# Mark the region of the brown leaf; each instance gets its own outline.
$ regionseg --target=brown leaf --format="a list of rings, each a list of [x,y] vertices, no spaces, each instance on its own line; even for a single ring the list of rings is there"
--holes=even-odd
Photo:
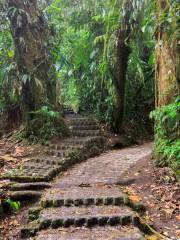
[[[134,202],[138,202],[142,200],[140,196],[136,195],[131,195],[129,196],[130,200],[132,200]]]

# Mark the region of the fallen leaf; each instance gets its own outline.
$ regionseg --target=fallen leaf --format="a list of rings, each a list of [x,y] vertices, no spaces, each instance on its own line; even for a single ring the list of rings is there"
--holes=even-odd
[[[138,176],[141,174],[138,172],[137,172],[133,175]]]
[[[0,159],[3,159],[5,161],[14,161],[18,160],[13,157],[9,155],[4,155],[0,157],[2,158]]]
[[[152,236],[147,236],[147,240],[160,240],[160,238],[156,235],[150,235]]]
[[[129,196],[130,200],[132,200],[133,202],[137,202],[141,201],[141,197],[137,195],[131,195]]]

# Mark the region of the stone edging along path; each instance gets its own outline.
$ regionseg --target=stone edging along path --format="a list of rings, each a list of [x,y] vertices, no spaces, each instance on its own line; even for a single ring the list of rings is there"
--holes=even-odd
[[[29,223],[21,228],[22,238],[30,239],[33,237],[38,240],[48,239],[59,240],[79,240],[94,239],[98,240],[102,239],[127,240],[140,240],[144,239],[143,234],[139,229],[144,230],[136,213],[136,211],[142,212],[144,209],[141,203],[133,202],[124,194],[119,189],[118,185],[125,182],[120,176],[125,171],[139,159],[146,156],[151,153],[151,146],[148,144],[134,148],[124,149],[120,151],[111,151],[94,158],[106,149],[108,140],[102,135],[95,120],[78,116],[70,118],[71,131],[74,137],[68,139],[57,145],[53,145],[50,151],[46,152],[24,164],[23,167],[5,175],[4,178],[8,178],[17,182],[11,185],[11,195],[13,199],[22,199],[32,197],[40,198],[35,207],[29,210]],[[69,166],[80,162],[71,169],[67,170]],[[50,183],[47,182],[57,175],[56,179]],[[66,169],[66,172],[58,174]],[[46,188],[46,191],[41,191]],[[81,162],[86,159],[87,161]]]

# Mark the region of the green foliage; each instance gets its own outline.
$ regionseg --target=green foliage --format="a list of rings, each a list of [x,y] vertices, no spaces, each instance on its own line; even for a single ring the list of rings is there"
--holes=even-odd
[[[174,169],[180,174],[180,98],[179,98],[173,103],[156,110],[151,113],[151,119],[152,117],[155,121],[155,149],[154,151],[156,163],[161,166],[169,165],[170,166]]]
[[[46,106],[43,106],[42,108],[34,112],[32,112],[33,116],[33,119],[30,124],[31,124],[33,130],[30,134],[29,138],[34,141],[35,140],[38,138],[42,140],[43,143],[47,143],[48,140],[54,137],[62,137],[62,136],[67,134],[67,130],[65,126],[65,124],[62,119],[62,117],[59,112],[51,110]]]
[[[113,126],[112,118],[113,108],[115,98],[115,94],[114,87],[110,70],[113,63],[113,58],[115,47],[116,37],[116,33],[124,11],[122,1],[118,0],[102,0],[98,1],[90,0],[71,1],[63,0],[56,0],[45,10],[50,23],[53,27],[55,35],[52,41],[52,46],[51,50],[56,64],[57,75],[60,83],[61,92],[60,101],[66,105],[70,105],[76,110],[80,109],[95,114],[103,120]],[[150,2],[145,6],[145,1],[130,1],[133,5],[134,11],[129,21],[133,29],[143,29],[143,31],[134,32],[131,43],[133,50],[129,63],[127,91],[127,113],[131,112],[131,116],[137,113],[136,107],[140,101],[147,100],[153,97],[153,74],[154,66],[153,58],[154,42],[152,41],[153,23],[153,17],[154,5]],[[135,107],[134,96],[140,99]],[[141,91],[140,97],[135,95],[140,87]],[[131,117],[127,114],[128,119]],[[145,96],[147,92],[149,96]]]
[[[7,197],[8,196],[2,196],[4,197],[0,198],[0,214],[6,214],[13,211],[14,210],[19,210],[20,208],[20,202],[18,201],[14,201]]]
[[[136,107],[140,105],[138,103],[153,97],[153,65],[152,56],[154,44],[151,39],[153,30],[153,20],[154,6],[151,1],[143,1],[132,0],[125,6],[121,0],[99,0],[101,1],[87,0],[74,1],[66,0],[56,0],[48,4],[40,4],[49,23],[52,34],[49,40],[50,44],[50,48],[55,64],[56,70],[56,74],[59,80],[59,84],[61,92],[59,97],[61,103],[72,106],[76,110],[80,109],[95,114],[103,120],[112,125],[112,116],[115,97],[114,87],[110,70],[113,64],[113,58],[116,39],[116,32],[123,17],[124,12],[128,10],[128,6],[133,7],[133,14],[129,14],[129,22],[132,28],[138,30],[133,33],[131,44],[133,51],[129,61],[127,90],[126,91],[127,100],[126,105],[126,117],[129,121],[132,115],[138,115]],[[14,50],[11,34],[6,17],[2,25],[3,27],[0,33],[0,64],[2,70],[0,70],[0,86],[4,86],[4,90],[0,94],[0,105],[7,106],[6,99],[11,103],[20,101],[21,85],[15,75],[16,71],[16,67],[13,62]],[[28,75],[24,75],[22,81],[28,81]],[[12,78],[9,78],[8,70],[13,72]],[[136,93],[141,88],[140,95]],[[134,98],[137,98],[137,104],[135,104]],[[151,88],[151,92],[146,90]],[[6,44],[6,48],[2,47]],[[6,96],[3,95],[7,92]]]
[[[168,34],[168,40],[171,41],[172,41],[179,38],[179,27],[180,13],[180,9],[179,0],[175,0],[171,1],[167,1],[166,6],[163,10],[163,8],[158,8],[157,6],[157,11],[159,15],[159,21],[157,24],[157,28],[159,27]],[[158,4],[157,5],[158,7]]]
[[[29,136],[28,137],[31,142],[35,143],[40,140],[43,144],[47,144],[49,139],[51,139],[54,137],[61,137],[68,134],[68,131],[62,118],[62,117],[59,112],[52,110],[47,106],[43,106],[42,108],[38,110],[31,113],[33,117],[30,123],[30,125],[28,129],[28,132],[25,132],[25,136]]]
[[[18,201],[14,201],[10,199],[7,199],[6,202],[7,203],[9,204],[10,208],[17,210],[21,209],[20,208],[20,202]]]
[[[0,27],[0,108],[4,107],[8,104],[13,103],[17,101],[17,98],[15,93],[17,88],[17,82],[15,82],[12,76],[13,76],[13,72],[15,68],[15,64],[13,60],[14,54],[14,50],[12,38],[10,30],[8,24],[6,20],[2,20]],[[10,77],[10,73],[12,74]]]

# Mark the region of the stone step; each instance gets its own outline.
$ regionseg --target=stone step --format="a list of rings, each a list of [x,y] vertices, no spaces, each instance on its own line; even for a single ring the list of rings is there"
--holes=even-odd
[[[88,228],[73,228],[73,227],[66,229],[68,228],[53,229],[40,232],[37,237],[36,240],[146,240],[140,232],[138,228],[131,226],[126,227],[118,226],[107,226],[105,227],[98,227],[90,229]]]
[[[37,183],[14,183],[9,186],[9,190],[12,191],[16,191],[31,190],[42,190],[48,188],[52,187],[51,186],[51,184],[44,182],[39,182]]]
[[[78,144],[83,145],[89,141],[94,139],[94,137],[73,137],[65,139],[63,144],[61,145],[80,145]]]
[[[65,109],[64,114],[69,116],[70,115],[71,116],[76,115],[74,111],[70,109],[67,110],[66,111]]]
[[[99,129],[99,126],[96,124],[92,125],[78,125],[80,126],[76,125],[73,125],[69,127],[71,130],[95,130]]]
[[[71,145],[67,144],[69,145],[62,143],[64,144],[58,145],[51,145],[50,148],[56,150],[67,150],[82,149],[83,147],[83,145],[81,144],[73,144]]]
[[[30,161],[25,163],[21,166],[21,167],[8,172],[2,175],[1,174],[1,179],[8,179],[19,182],[38,182],[49,181],[59,172],[61,168],[58,166],[49,165],[41,163],[35,163]]]
[[[74,138],[66,139],[63,144],[71,144],[73,143],[78,144],[82,144],[85,146],[79,151],[72,151],[68,157],[63,156],[59,157],[55,156],[48,157],[43,155],[36,158],[33,158],[23,163],[20,168],[15,169],[4,174],[0,175],[0,179],[8,179],[19,182],[36,182],[49,181],[53,179],[59,172],[65,170],[70,166],[74,164],[78,163],[90,157],[96,156],[104,151],[106,147],[106,138],[99,136],[94,137],[90,137]]]
[[[43,209],[41,212],[38,220],[40,224],[40,229],[46,229],[50,227],[54,228],[65,227],[75,226],[77,227],[84,226],[91,227],[97,225],[101,226],[104,225],[116,225],[118,224],[123,225],[127,225],[135,222],[135,215],[133,211],[129,208],[124,206],[123,207],[115,206],[97,206],[89,207],[91,206],[87,207],[65,207],[53,208]]]
[[[29,165],[40,164],[54,165],[58,165],[60,166],[64,164],[65,158],[61,157],[62,158],[55,156],[50,156],[50,154],[47,158],[47,156],[43,156],[36,158],[31,159],[30,161],[25,164],[26,165],[31,166]]]
[[[55,150],[51,149],[51,150],[44,151],[46,152],[43,154],[50,156],[51,156],[62,158],[67,157],[74,151],[72,150],[67,149],[63,150]],[[74,150],[75,152],[75,149]],[[78,149],[77,150],[78,152]]]
[[[81,137],[73,136],[75,137],[68,138],[64,140],[64,144],[66,145],[70,144],[69,145],[73,144],[77,145],[75,144],[83,144],[81,145],[85,146],[90,143],[95,143],[96,145],[97,141],[99,143],[103,143],[104,145],[107,141],[107,139],[105,137],[101,136],[91,136]]]
[[[70,126],[73,126],[71,125],[76,126],[90,126],[98,124],[96,123],[98,122],[92,119],[78,118],[70,118],[72,119],[68,120]]]
[[[66,105],[63,109],[63,110],[65,114],[69,114],[70,113],[75,114],[73,109],[71,107],[67,106]]]
[[[42,192],[40,191],[29,191],[31,190],[27,191],[26,190],[22,191],[18,191],[10,192],[9,195],[10,199],[16,201],[25,201],[29,200],[28,201],[33,199],[33,200],[37,199],[36,200],[40,198],[42,194]]]
[[[76,113],[75,118],[68,118],[69,121],[88,121],[95,122],[97,121],[93,118],[86,116],[82,116],[77,114]]]
[[[82,137],[95,136],[99,136],[100,135],[100,131],[98,130],[72,130],[71,133],[73,136]]]
[[[128,204],[128,197],[120,191],[118,187],[111,187],[111,188],[107,186],[93,187],[77,187],[65,188],[61,188],[54,186],[53,185],[53,190],[51,189],[47,190],[44,194],[41,200],[41,205],[44,207],[55,207],[66,206],[95,205],[115,205]]]

